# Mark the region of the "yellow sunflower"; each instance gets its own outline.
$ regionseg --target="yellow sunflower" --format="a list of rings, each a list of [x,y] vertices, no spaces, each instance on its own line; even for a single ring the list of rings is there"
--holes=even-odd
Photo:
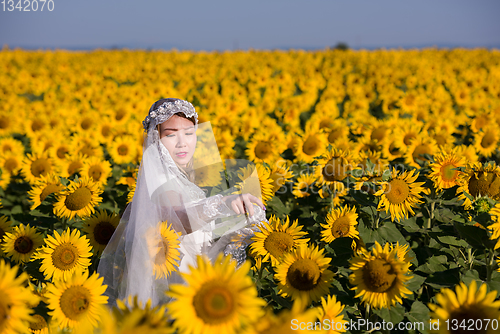
[[[277,161],[271,165],[270,173],[270,177],[273,181],[273,187],[272,192],[275,193],[287,182],[288,182],[292,179],[293,175],[292,171],[290,170],[291,166],[284,163],[284,159],[279,161]]]
[[[166,220],[165,221],[158,224],[157,231],[153,230],[148,230],[145,236],[147,242],[149,255],[153,265],[153,273],[157,279],[166,278],[173,272],[177,271],[179,264],[180,258],[179,243],[180,245],[179,235]]]
[[[90,264],[91,248],[89,241],[85,236],[80,236],[80,232],[77,228],[72,231],[69,228],[60,235],[57,231],[54,231],[54,237],[49,235],[45,239],[46,246],[42,246],[33,256],[34,259],[41,259],[42,263],[40,269],[44,274],[46,279],[52,279],[57,280],[62,279],[67,280],[73,272],[86,270]]]
[[[42,316],[38,314],[34,314],[33,316],[33,320],[29,322],[29,329],[31,333],[36,334],[49,334],[49,329],[48,324],[45,318]]]
[[[326,217],[326,224],[320,224],[324,229],[321,233],[322,237],[321,241],[324,241],[328,243],[332,242],[337,238],[346,237],[357,238],[359,237],[359,233],[356,228],[358,215],[355,207],[350,208],[347,204],[345,207],[333,209],[329,211]]]
[[[33,210],[39,206],[40,206],[47,196],[54,193],[56,194],[65,188],[62,184],[59,177],[55,174],[46,174],[48,175],[43,175],[37,178],[28,194],[29,200],[34,203],[29,210]]]
[[[130,136],[119,136],[114,139],[108,146],[108,152],[111,157],[116,164],[123,164],[130,163],[134,162],[137,154],[136,148],[137,148],[136,144],[135,139]]]
[[[496,201],[500,201],[500,167],[493,163],[489,163],[484,165],[480,163],[475,163],[473,164],[468,164],[464,172],[460,173],[457,183],[460,185],[457,191],[458,198],[464,200],[463,204],[466,210],[470,209],[472,206],[472,202],[464,193],[470,194],[474,199],[486,196]]]
[[[464,156],[460,156],[455,152],[453,151],[449,153],[441,152],[434,157],[434,162],[429,166],[432,170],[428,177],[434,182],[435,188],[439,190],[446,189],[450,188],[457,185],[457,180],[460,174],[460,171],[456,169],[460,167],[465,167],[466,162]]]
[[[252,239],[254,241],[251,245],[251,251],[263,257],[262,262],[271,261],[272,265],[275,266],[279,263],[282,256],[301,245],[305,245],[310,239],[301,239],[308,233],[301,230],[303,226],[299,226],[297,219],[291,226],[289,217],[287,216],[283,222],[278,218],[274,216],[270,216],[269,223],[265,222],[258,226],[259,230]]]
[[[11,268],[3,259],[0,259],[0,333],[24,333],[29,332],[28,323],[34,319],[29,315],[32,311],[27,305],[36,298],[27,287],[25,289],[25,284],[28,279],[28,275],[24,272],[17,276],[19,268],[16,266]]]
[[[241,332],[243,334],[273,334],[277,333],[282,334],[311,333],[315,318],[317,319],[319,312],[317,308],[308,308],[299,300],[295,300],[291,309],[283,309],[276,315],[270,308],[266,311],[265,315],[252,325]]]
[[[21,169],[21,173],[27,182],[33,184],[38,177],[52,173],[57,174],[58,171],[54,162],[52,158],[48,157],[47,153],[35,154],[30,154],[28,153],[24,159],[23,164]]]
[[[76,271],[63,280],[55,280],[54,284],[49,285],[47,295],[49,303],[48,307],[52,310],[49,313],[54,321],[58,323],[60,327],[76,328],[78,326],[90,324],[93,328],[97,327],[100,313],[104,311],[103,306],[107,304],[108,297],[103,295],[108,286],[102,284],[103,278],[96,273],[90,276],[87,271]]]
[[[318,246],[312,247],[306,245],[302,245],[283,256],[281,261],[275,268],[276,273],[275,277],[278,282],[279,293],[286,297],[289,296],[294,300],[299,298],[306,305],[314,301],[318,301],[321,297],[329,293],[329,289],[333,282],[334,273],[328,269],[331,259],[324,256],[324,249],[319,250]]]
[[[43,237],[41,233],[38,233],[36,228],[29,225],[25,226],[22,224],[13,228],[11,233],[7,232],[4,237],[2,247],[6,256],[12,257],[12,259],[18,263],[24,263],[29,261],[35,250],[43,244]]]
[[[500,134],[498,130],[498,125],[494,124],[486,127],[481,131],[477,133],[474,137],[474,146],[478,154],[483,156],[487,158],[491,157],[497,149],[500,138]]]
[[[393,168],[391,175],[391,180],[380,182],[381,189],[375,193],[375,196],[380,196],[379,204],[377,209],[381,211],[385,209],[385,213],[390,212],[392,221],[399,220],[408,218],[408,213],[414,214],[413,208],[422,202],[420,193],[425,190],[422,186],[425,182],[414,182],[418,177],[419,173],[415,173],[415,169],[401,174]]]
[[[12,228],[11,226],[12,222],[10,221],[9,221],[8,217],[3,215],[4,216],[0,216],[0,255],[3,255],[3,246],[2,248],[3,243],[3,239],[6,234],[12,232]]]
[[[310,191],[316,181],[316,177],[312,174],[306,173],[307,174],[302,174],[298,177],[296,182],[294,185],[292,193],[296,198],[301,198],[310,196]]]
[[[3,171],[11,175],[17,175],[17,173],[21,170],[22,166],[22,155],[8,154],[4,154],[4,155],[0,157],[0,165]]]
[[[405,158],[405,162],[409,165],[416,168],[420,168],[419,161],[425,164],[429,160],[423,155],[434,155],[437,150],[437,146],[435,141],[431,138],[422,134],[413,139],[410,145],[408,146],[404,156]]]
[[[361,249],[357,256],[350,260],[350,270],[353,271],[349,278],[350,283],[355,286],[351,289],[356,291],[356,297],[362,297],[362,302],[369,304],[374,308],[389,308],[398,302],[402,304],[402,299],[412,292],[406,288],[405,284],[413,277],[409,275],[409,263],[403,260],[398,257],[398,250],[387,243],[383,247],[375,240],[375,244],[370,252],[365,249]]]
[[[67,155],[66,156],[65,160],[62,160],[58,162],[59,167],[61,172],[60,176],[63,177],[67,178],[73,175],[73,174],[80,173],[83,167],[83,161],[85,161],[86,157],[82,154],[71,154],[71,153]]]
[[[321,297],[321,307],[318,308],[319,312],[318,318],[323,325],[323,329],[325,334],[336,334],[346,332],[345,328],[348,321],[344,319],[344,315],[341,314],[345,306],[338,302],[335,295],[328,295],[325,300],[325,297]]]
[[[85,159],[83,162],[83,166],[81,170],[81,176],[86,177],[93,179],[93,181],[103,186],[107,184],[107,180],[109,176],[111,176],[112,171],[111,164],[107,161],[95,156]]]
[[[491,232],[490,240],[496,240],[496,245],[495,243],[494,249],[496,249],[500,248],[500,203],[497,203],[489,212],[490,216],[491,214],[491,219],[492,223],[490,224],[488,228]]]
[[[220,185],[222,181],[222,174],[223,168],[222,164],[210,164],[202,167],[195,168],[195,180],[196,184],[200,187],[214,187]]]
[[[88,237],[93,250],[96,255],[100,255],[107,245],[120,221],[120,216],[115,213],[108,214],[105,210],[101,209],[98,213],[87,218],[83,222],[83,226],[82,231],[86,233]]]
[[[260,164],[254,166],[253,168],[251,165],[241,169],[238,173],[238,176],[241,181],[234,186],[239,190],[239,193],[249,193],[261,199],[264,205],[269,200],[274,196],[273,189],[273,181],[271,178],[269,169]]]
[[[174,333],[175,329],[170,327],[168,315],[166,311],[169,304],[158,305],[154,307],[151,307],[151,299],[144,305],[138,300],[137,296],[129,296],[127,300],[117,300],[117,306],[114,310],[114,316],[110,317],[115,322],[119,322],[120,333],[146,333],[167,334]],[[103,320],[102,333],[110,333],[106,330],[116,331],[118,327],[116,323],[106,324],[105,325]]]
[[[315,175],[320,187],[330,187],[333,183],[338,183],[345,179],[353,168],[350,154],[339,149],[331,149],[323,156],[318,160],[318,165],[315,170]]]
[[[495,300],[497,296],[497,290],[487,292],[487,284],[483,283],[478,287],[477,281],[472,280],[469,286],[462,282],[455,287],[455,291],[448,288],[443,288],[435,297],[436,304],[430,302],[428,306],[431,311],[431,323],[435,323],[440,322],[438,333],[454,333],[461,332],[461,324],[465,323],[470,324],[469,319],[477,324],[477,320],[481,320],[483,326],[480,330],[474,332],[489,333],[498,333],[498,326],[495,326],[491,321],[500,319],[500,300]],[[489,326],[484,328],[488,322]]]
[[[250,262],[246,262],[236,270],[236,262],[232,261],[230,257],[224,257],[221,253],[212,265],[209,259],[200,255],[197,259],[197,268],[190,266],[190,273],[180,273],[187,284],[172,284],[167,294],[176,299],[169,303],[168,311],[171,317],[175,319],[174,325],[182,332],[197,334],[217,334],[222,333],[231,334],[235,333],[244,326],[250,325],[258,320],[261,315],[265,302],[257,296],[257,290],[250,276],[246,275],[250,269]]]
[[[65,217],[72,220],[77,214],[81,219],[94,213],[94,207],[98,205],[103,199],[99,196],[103,191],[99,186],[99,184],[86,177],[84,177],[75,181],[70,181],[70,183],[65,190],[62,191],[57,195],[53,210],[56,215],[61,218]]]
[[[265,162],[268,163],[276,159],[282,152],[278,152],[278,148],[274,141],[270,140],[268,133],[258,133],[253,137],[247,145],[247,148],[245,152],[249,159],[250,160],[256,163],[261,163]]]
[[[304,134],[304,135],[301,139],[301,143],[296,153],[296,161],[302,161],[306,163],[310,163],[314,161],[316,157],[323,155],[326,150],[328,145],[328,141],[326,135],[323,131],[313,131]]]

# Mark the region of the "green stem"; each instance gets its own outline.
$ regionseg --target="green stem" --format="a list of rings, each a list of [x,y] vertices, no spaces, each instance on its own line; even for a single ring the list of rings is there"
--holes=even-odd
[[[494,253],[492,249],[489,249],[488,261],[487,268],[487,276],[486,280],[488,283],[491,279],[491,275],[493,270],[494,257]]]
[[[365,313],[365,319],[368,320],[370,315],[370,306],[367,302],[366,304]]]
[[[427,224],[426,228],[429,229],[433,228],[432,227],[432,221],[434,218],[435,202],[432,202],[431,205],[429,215],[430,213],[428,220],[427,219]]]

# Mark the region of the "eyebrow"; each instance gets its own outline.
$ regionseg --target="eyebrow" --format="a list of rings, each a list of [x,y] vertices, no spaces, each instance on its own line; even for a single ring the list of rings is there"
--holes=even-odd
[[[164,131],[168,130],[173,131],[177,131],[180,129],[174,128],[167,128],[163,129]],[[193,129],[194,127],[195,126],[191,126],[186,128],[181,128],[184,130]]]

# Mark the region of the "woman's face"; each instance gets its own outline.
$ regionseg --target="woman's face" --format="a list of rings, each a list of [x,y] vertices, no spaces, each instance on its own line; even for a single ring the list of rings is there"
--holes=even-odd
[[[174,115],[166,121],[160,124],[160,140],[167,149],[175,162],[182,167],[186,167],[187,164],[193,156],[196,147],[197,139],[196,133],[194,125],[190,120]]]

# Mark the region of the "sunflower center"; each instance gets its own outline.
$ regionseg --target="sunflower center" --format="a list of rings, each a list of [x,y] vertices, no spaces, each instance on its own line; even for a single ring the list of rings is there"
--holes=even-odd
[[[448,164],[444,164],[440,169],[441,173],[441,176],[444,181],[449,182],[453,181],[457,178],[458,172],[458,170],[455,170],[453,169],[457,167],[451,163],[446,163]]]
[[[101,244],[102,245],[107,245],[109,241],[115,230],[115,228],[111,223],[107,222],[100,222],[95,226],[94,231],[94,237],[97,243]]]
[[[489,148],[494,145],[496,144],[496,140],[495,135],[492,131],[487,131],[483,137],[481,141],[481,146],[484,148]]]
[[[43,202],[47,196],[55,192],[57,192],[64,188],[63,186],[55,184],[47,184],[40,194],[40,201]]]
[[[73,268],[76,262],[78,255],[78,250],[73,244],[69,243],[63,243],[55,248],[51,256],[53,264],[55,267],[61,270],[68,270]]]
[[[233,294],[229,291],[227,286],[224,286],[224,282],[210,281],[204,284],[196,294],[193,299],[193,304],[196,314],[206,323],[214,325],[226,322],[235,312],[235,302]]]
[[[343,133],[341,129],[335,129],[329,133],[328,140],[330,143],[334,143],[335,141],[341,137],[342,133]]]
[[[68,167],[68,174],[71,175],[75,174],[78,170],[82,168],[83,165],[82,162],[78,161],[74,161],[70,163]]]
[[[64,159],[66,155],[69,151],[68,148],[63,146],[64,147],[59,147],[56,152],[57,157],[60,159]]]
[[[20,236],[15,240],[14,244],[14,248],[17,252],[22,254],[26,254],[32,251],[33,249],[33,243],[32,239],[26,236]]]
[[[478,172],[478,177],[473,174],[469,181],[469,190],[470,194],[474,197],[483,196],[489,196],[490,198],[497,199],[500,195],[500,178],[494,173],[490,173]]]
[[[293,246],[294,242],[293,238],[290,234],[283,232],[275,231],[277,232],[271,232],[264,242],[264,248],[273,256],[278,259],[285,253],[289,251]]]
[[[363,268],[363,280],[367,287],[370,291],[375,292],[381,293],[385,292],[391,288],[397,276],[394,272],[393,267],[389,263],[384,260],[380,259],[376,259],[367,263]]]
[[[119,155],[124,156],[128,154],[128,146],[126,145],[120,145],[117,150]]]
[[[101,166],[92,166],[89,170],[88,175],[94,179],[96,181],[100,180],[101,176],[103,172],[102,168],[99,167]]]
[[[4,116],[0,116],[0,129],[5,129],[9,128],[10,123],[9,118]]]
[[[319,150],[319,143],[317,139],[313,136],[307,138],[303,145],[303,147],[302,149],[304,153],[310,156],[312,156],[316,154]]]
[[[60,306],[62,311],[66,317],[72,320],[79,320],[80,316],[89,309],[91,299],[91,295],[89,290],[82,286],[71,286],[65,290],[62,294],[60,298]]]
[[[31,129],[35,132],[40,130],[44,128],[45,124],[42,121],[38,120],[34,120],[31,126]]]
[[[87,118],[85,118],[81,123],[81,127],[83,130],[87,130],[91,127],[93,123],[91,119]]]
[[[89,189],[85,187],[82,187],[77,189],[72,193],[67,196],[65,201],[65,205],[69,210],[73,211],[77,211],[87,206],[90,202],[92,197],[92,193]]]
[[[288,270],[287,275],[287,281],[289,281],[292,286],[298,290],[304,291],[308,291],[313,289],[317,285],[319,280],[321,276],[321,272],[319,267],[316,262],[310,259],[298,259],[292,264]]]
[[[18,168],[19,164],[17,159],[13,157],[6,159],[6,160],[4,164],[4,168],[10,173],[11,173],[16,169]]]
[[[380,141],[385,137],[387,128],[386,126],[380,126],[378,127],[372,131],[371,135],[371,139]]]
[[[474,308],[469,306],[469,307],[461,305],[459,309],[453,311],[450,315],[450,322],[456,319],[458,324],[465,323],[469,324],[472,323],[476,324],[477,320],[483,321],[485,319],[490,318],[483,314],[481,309]],[[470,331],[465,330],[465,328],[459,326],[454,330],[450,330],[450,333],[455,334],[469,333]],[[480,330],[475,328],[473,333],[486,333],[488,332],[483,326]],[[451,322],[455,324],[455,321]]]
[[[344,237],[348,235],[350,230],[350,222],[348,217],[346,216],[342,216],[335,220],[331,228],[331,232],[334,237],[337,238]]]
[[[405,135],[403,141],[407,146],[411,144],[411,142],[415,137],[416,139],[416,134],[414,133],[409,133]]]
[[[49,170],[50,172],[50,167],[51,167],[47,159],[43,158],[42,158],[35,160],[31,165],[31,172],[33,176],[38,177],[41,175],[45,175]]]
[[[256,146],[254,151],[257,158],[258,158],[263,160],[267,158],[271,155],[272,151],[271,151],[269,143],[265,142],[259,142]]]
[[[432,152],[430,147],[426,144],[421,144],[417,146],[416,146],[413,152],[412,156],[414,160],[419,159],[423,161],[426,161],[429,160],[422,156],[425,154],[431,154]]]
[[[30,326],[29,324],[30,329],[34,331],[37,330],[41,330],[47,327],[48,327],[46,320],[40,315],[38,314],[36,314],[31,317],[33,317],[35,321],[34,322],[30,322]]]
[[[347,176],[347,166],[345,166],[342,162],[340,158],[331,158],[323,168],[322,171],[323,178],[327,181],[331,182],[336,181],[340,181],[346,178]]]
[[[409,194],[410,189],[406,182],[402,180],[398,179],[393,179],[389,184],[389,192],[385,194],[387,198],[391,204],[399,204],[406,200]]]
[[[2,301],[0,304],[0,328],[3,329],[5,325],[5,322],[9,321],[10,316],[9,311],[9,309],[12,307],[6,301]]]

